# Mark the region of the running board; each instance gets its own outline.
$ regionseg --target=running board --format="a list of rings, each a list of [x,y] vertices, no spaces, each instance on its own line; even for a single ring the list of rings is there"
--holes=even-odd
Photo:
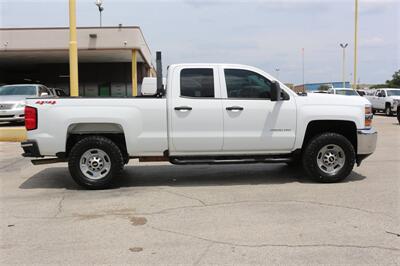
[[[44,159],[35,159],[31,160],[32,164],[35,165],[51,164],[54,163],[66,162],[66,159],[56,158],[48,158]]]
[[[169,163],[180,165],[201,164],[241,164],[262,163],[282,163],[291,162],[293,158],[260,158],[230,159],[220,159],[216,158],[212,159],[203,159],[197,158],[199,159],[183,158],[171,158]]]

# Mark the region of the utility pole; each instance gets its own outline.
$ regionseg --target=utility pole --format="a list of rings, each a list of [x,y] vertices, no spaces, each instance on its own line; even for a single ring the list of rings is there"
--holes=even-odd
[[[358,0],[355,0],[355,19],[354,38],[354,61],[353,82],[353,89],[356,89],[357,87],[357,48],[358,30]]]
[[[69,21],[70,25],[69,30],[70,39],[69,44],[69,57],[70,79],[70,96],[79,96],[78,72],[78,59],[77,44],[76,21],[76,0],[69,0]]]
[[[343,88],[345,88],[345,71],[346,73],[345,68],[345,50],[348,45],[348,43],[342,44],[341,42],[340,47],[343,48],[343,55],[342,70],[342,76]]]

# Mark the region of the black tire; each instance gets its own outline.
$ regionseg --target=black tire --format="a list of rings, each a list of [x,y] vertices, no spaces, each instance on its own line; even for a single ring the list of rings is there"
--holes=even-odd
[[[342,135],[335,133],[324,133],[314,137],[314,138],[310,140],[304,150],[302,160],[304,169],[309,177],[318,182],[325,183],[329,183],[338,182],[344,180],[351,172],[354,166],[355,162],[355,151],[353,146],[349,140]],[[338,172],[333,175],[328,174],[321,170],[318,165],[317,161],[317,157],[320,150],[325,146],[331,144],[336,145],[340,147],[343,151],[345,155],[344,165]]]
[[[388,116],[392,116],[393,114],[391,110],[391,107],[389,103],[387,106],[386,104],[385,111],[385,115]]]
[[[68,165],[70,173],[75,182],[81,186],[90,189],[104,189],[110,187],[114,178],[120,175],[123,169],[124,163],[124,159],[122,154],[118,146],[114,142],[107,138],[100,136],[88,136],[76,143],[71,150],[69,156]],[[105,153],[108,157],[111,164],[109,172],[103,177],[99,179],[94,180],[89,178],[85,176],[80,167],[80,161],[83,154],[92,149],[99,149]]]
[[[400,106],[398,106],[397,109],[397,119],[400,125]]]
[[[373,108],[372,111],[373,114],[375,115],[377,111],[377,110]]]

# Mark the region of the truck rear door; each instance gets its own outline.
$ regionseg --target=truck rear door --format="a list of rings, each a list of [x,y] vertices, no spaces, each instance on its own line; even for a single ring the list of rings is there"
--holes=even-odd
[[[167,89],[171,92],[169,105],[170,149],[170,154],[174,155],[181,154],[193,154],[218,152],[222,150],[223,140],[223,120],[221,94],[220,85],[218,81],[218,68],[210,66],[199,66],[193,65],[193,67],[189,66],[177,66],[172,72],[172,88]]]

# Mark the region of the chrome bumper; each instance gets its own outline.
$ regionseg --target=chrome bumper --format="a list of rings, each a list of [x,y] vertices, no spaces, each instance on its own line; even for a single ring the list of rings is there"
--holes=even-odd
[[[357,131],[357,154],[360,155],[369,155],[373,153],[374,152],[376,148],[377,136],[377,132],[375,129],[371,128],[369,129],[362,129]]]

